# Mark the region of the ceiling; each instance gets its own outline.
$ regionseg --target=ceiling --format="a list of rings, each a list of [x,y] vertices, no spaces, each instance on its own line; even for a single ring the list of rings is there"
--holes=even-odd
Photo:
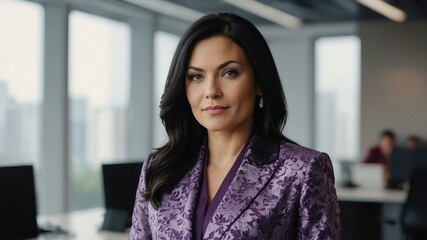
[[[384,16],[360,4],[355,0],[257,0],[260,2],[288,13],[297,17],[301,18],[304,24],[317,23],[326,23],[346,21],[360,21],[378,19],[387,19]],[[188,8],[195,10],[204,14],[218,12],[231,12],[242,16],[257,24],[275,24],[269,21],[219,0],[166,0],[166,1]],[[427,19],[427,0],[384,0],[402,10],[407,14],[407,19]]]

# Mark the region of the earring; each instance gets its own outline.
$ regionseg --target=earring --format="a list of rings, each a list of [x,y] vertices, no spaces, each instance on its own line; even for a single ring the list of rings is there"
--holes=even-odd
[[[262,109],[264,104],[263,102],[263,98],[261,95],[259,102],[259,108]]]

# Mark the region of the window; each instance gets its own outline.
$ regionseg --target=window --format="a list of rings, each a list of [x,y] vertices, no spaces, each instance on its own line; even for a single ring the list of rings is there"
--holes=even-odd
[[[70,137],[69,141],[70,177],[70,210],[83,209],[102,205],[102,189],[101,164],[108,162],[127,161],[127,126],[129,99],[130,69],[130,28],[127,24],[73,10],[70,14],[69,40],[70,44],[69,77],[69,121]]]
[[[334,161],[341,160],[358,160],[359,151],[360,91],[360,41],[358,37],[354,36],[342,36],[340,37],[327,37],[318,39],[315,43],[315,75],[316,121],[315,125],[316,133],[315,144],[317,149],[328,152]]]
[[[9,164],[38,164],[40,152],[40,118],[42,95],[42,76],[43,66],[42,62],[43,42],[43,22],[44,12],[42,7],[38,4],[22,1],[2,0],[0,3],[0,31],[1,35],[0,40],[0,165]]]
[[[165,144],[167,140],[167,135],[163,125],[162,124],[159,117],[160,111],[159,107],[161,96],[163,93],[166,80],[167,76],[174,53],[180,39],[179,36],[172,34],[160,31],[155,33],[154,39],[155,47],[154,51],[155,65],[155,72],[154,70],[155,78],[154,87],[155,91],[154,96],[154,120],[153,118],[154,128],[153,141],[154,147],[159,147]]]

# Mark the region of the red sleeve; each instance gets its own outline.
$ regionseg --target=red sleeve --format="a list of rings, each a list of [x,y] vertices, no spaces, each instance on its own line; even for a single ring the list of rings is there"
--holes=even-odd
[[[363,158],[363,163],[376,163],[378,162],[375,156],[375,149],[373,148],[371,148],[368,152],[364,159]]]

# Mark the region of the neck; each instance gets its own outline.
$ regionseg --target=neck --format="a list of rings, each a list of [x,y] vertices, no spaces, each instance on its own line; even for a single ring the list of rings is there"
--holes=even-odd
[[[230,133],[216,132],[209,132],[208,135],[209,159],[209,164],[220,166],[229,165],[235,161],[238,155],[244,147],[250,136],[251,132],[249,129],[245,131],[239,131]]]

